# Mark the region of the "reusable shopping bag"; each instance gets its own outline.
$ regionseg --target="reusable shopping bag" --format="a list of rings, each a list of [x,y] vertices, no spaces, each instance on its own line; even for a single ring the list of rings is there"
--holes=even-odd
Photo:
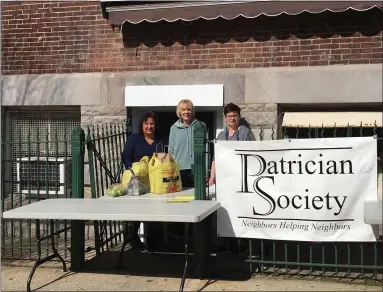
[[[182,184],[179,167],[171,153],[154,153],[149,163],[149,172],[150,186],[150,190],[152,194],[165,194],[169,193],[178,192],[182,190]]]

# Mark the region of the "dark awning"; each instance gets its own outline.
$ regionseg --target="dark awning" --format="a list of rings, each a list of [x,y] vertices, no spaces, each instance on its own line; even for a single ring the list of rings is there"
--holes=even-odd
[[[102,0],[104,12],[104,17],[107,18],[110,24],[119,25],[127,22],[135,24],[146,21],[154,23],[160,21],[174,22],[179,20],[188,21],[199,19],[211,20],[219,18],[230,20],[238,17],[255,18],[261,15],[273,16],[277,16],[281,14],[296,15],[304,12],[315,13],[320,13],[325,11],[340,12],[348,10],[365,11],[377,7],[382,8],[382,1],[215,1],[165,2],[160,3],[156,2],[143,5],[142,2],[135,2],[135,5],[126,5],[127,2]]]

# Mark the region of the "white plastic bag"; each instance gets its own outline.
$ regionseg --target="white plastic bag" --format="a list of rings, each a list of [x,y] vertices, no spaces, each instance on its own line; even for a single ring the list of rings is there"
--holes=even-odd
[[[131,172],[132,176],[130,182],[128,183],[127,190],[127,195],[130,196],[139,196],[150,192],[148,186],[141,182],[138,177],[134,174],[133,170],[130,167],[129,171]]]

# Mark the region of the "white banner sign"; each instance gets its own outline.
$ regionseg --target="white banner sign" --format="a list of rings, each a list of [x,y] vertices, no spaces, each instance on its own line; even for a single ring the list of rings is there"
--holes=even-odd
[[[376,241],[372,227],[364,223],[364,200],[377,200],[377,140],[373,137],[362,137],[360,138],[299,139],[267,141],[217,141],[215,145],[216,183],[217,199],[222,206],[218,213],[218,237],[228,237],[255,238],[282,240],[315,241]]]

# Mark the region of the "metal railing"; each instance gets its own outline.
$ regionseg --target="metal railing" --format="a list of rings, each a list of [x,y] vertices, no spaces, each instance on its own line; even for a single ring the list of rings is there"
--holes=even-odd
[[[54,132],[50,130],[36,127],[28,129],[26,135],[21,131],[12,133],[8,137],[2,138],[1,147],[1,160],[2,166],[1,181],[1,196],[2,202],[1,207],[3,212],[9,210],[41,200],[51,198],[67,198],[71,196],[71,152],[70,129],[65,128]],[[2,219],[2,258],[19,259],[28,259],[35,258],[37,245],[36,246],[35,234],[38,227],[35,220]],[[69,224],[65,221],[58,221],[55,226],[55,232],[59,233],[56,239],[56,245],[60,254],[66,259],[68,255],[67,250],[70,245],[70,240]],[[41,236],[45,236],[49,231],[48,221],[40,220]],[[46,239],[45,251],[46,255],[51,253],[50,243]]]
[[[89,170],[90,190],[92,199],[98,199],[105,195],[105,190],[111,185],[115,183],[119,183],[122,175],[125,168],[122,161],[122,154],[126,140],[130,134],[130,121],[126,123],[116,124],[117,123],[104,124],[88,127],[85,144],[86,145]],[[99,254],[114,247],[122,241],[122,233],[123,229],[122,222],[110,221],[95,221],[94,224],[95,237],[96,253]]]
[[[336,242],[332,243],[321,242],[280,241],[274,240],[231,238],[215,239],[215,249],[217,256],[232,253],[243,259],[248,265],[250,274],[254,272],[289,275],[309,276],[358,278],[366,281],[370,279],[381,283],[383,274],[383,234],[380,230],[380,239],[376,242]],[[279,135],[280,139],[346,137],[377,136],[378,146],[377,160],[382,164],[383,150],[383,129],[376,127],[364,128],[362,122],[360,127],[328,128],[321,127],[317,128],[312,127],[306,128],[282,128]],[[203,127],[194,129],[194,147],[195,161],[194,174],[196,199],[202,200],[210,198],[206,187],[206,180],[209,170],[214,142],[206,140],[206,133]],[[256,131],[260,134],[255,138],[259,140],[274,140],[276,136],[275,128],[267,129],[261,127]],[[269,137],[265,137],[265,131],[269,132]]]
[[[106,124],[87,127],[86,132],[80,127],[75,128],[72,133],[57,134],[49,135],[41,129],[30,135],[25,139],[20,135],[8,140],[2,139],[2,187],[1,191],[3,211],[46,198],[72,197],[86,199],[83,190],[90,186],[90,199],[97,199],[104,196],[104,190],[114,183],[119,182],[124,169],[121,159],[123,148],[130,131],[130,124]],[[235,253],[248,264],[249,272],[308,275],[325,277],[334,273],[351,278],[356,277],[381,281],[383,272],[383,242],[362,243],[346,242],[326,243],[227,238],[216,242],[215,249],[218,256],[228,252]],[[378,135],[378,157],[382,155],[383,132],[381,128],[348,127],[344,128],[282,128],[279,136],[274,128],[268,129],[260,127],[256,130],[256,140],[283,138],[345,137]],[[34,258],[34,228],[32,220],[7,220],[2,226],[2,257],[21,258]],[[206,129],[201,127],[194,130],[194,151],[195,162],[193,168],[195,187],[195,195],[197,200],[207,199],[206,179],[214,148],[214,142],[206,140]],[[94,222],[95,243],[97,254],[114,247],[122,241],[122,223],[113,221]],[[61,229],[63,236],[57,239],[60,254],[67,259],[67,250],[70,245],[83,245],[82,239],[85,235],[82,226],[72,226],[72,231],[68,232],[69,225],[65,221],[59,223],[56,229]],[[80,265],[82,255],[72,255],[72,267]],[[41,227],[43,232],[49,228],[45,222]],[[65,179],[60,179],[60,171],[64,174]],[[50,248],[47,242],[46,249],[47,255]],[[64,170],[60,170],[60,164],[64,164]],[[68,242],[71,234],[72,243]]]
[[[1,144],[2,182],[1,186],[2,212],[41,200],[53,198],[86,198],[83,193],[90,192],[90,198],[99,198],[104,195],[104,190],[113,183],[118,182],[124,169],[121,159],[121,154],[126,140],[129,135],[128,130],[131,126],[127,123],[119,124],[103,124],[88,127],[86,135],[83,129],[79,126],[72,129],[66,129],[53,133],[47,129],[39,128],[30,128],[27,133],[14,133],[3,139]],[[9,220],[3,219],[2,230],[2,258],[19,259],[34,259],[36,255],[36,225],[35,220]],[[122,239],[120,222],[94,222],[94,229],[87,226],[88,233],[94,231],[94,235],[97,254],[118,244]],[[70,222],[60,221],[55,224],[56,242],[59,253],[66,259],[70,258],[69,249],[72,244],[82,244],[77,238],[83,238],[84,234],[78,234],[71,244],[72,232]],[[49,230],[48,221],[40,220],[41,237],[48,235]],[[51,248],[47,239],[45,254],[51,254]],[[92,234],[88,234],[88,239],[93,238]]]

